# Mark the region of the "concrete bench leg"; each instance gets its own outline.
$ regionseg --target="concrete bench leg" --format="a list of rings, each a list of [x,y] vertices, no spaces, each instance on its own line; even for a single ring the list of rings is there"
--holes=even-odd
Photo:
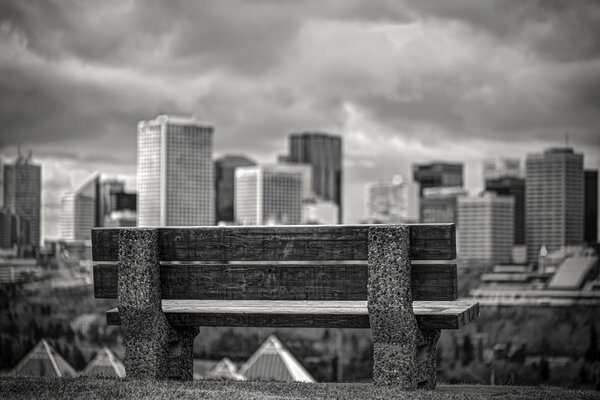
[[[199,332],[199,327],[177,327],[170,330],[169,344],[168,365],[168,378],[179,380],[193,380],[193,348],[194,340]]]
[[[437,343],[439,339],[441,330],[437,329],[424,329],[420,331],[417,352],[418,371],[417,382],[418,388],[435,390],[437,378]]]
[[[417,389],[420,377],[418,355],[420,333],[412,307],[412,286],[410,255],[410,235],[408,226],[374,226],[369,228],[368,243],[368,308],[374,348],[374,361],[373,380],[376,385],[396,385],[408,390]]]
[[[131,378],[140,378],[163,379],[168,377],[168,361],[169,344],[171,328],[163,314],[161,304],[160,271],[158,244],[158,229],[126,229],[119,232],[118,298],[117,304],[122,324],[122,334],[125,346],[125,356],[124,363],[127,376]]]

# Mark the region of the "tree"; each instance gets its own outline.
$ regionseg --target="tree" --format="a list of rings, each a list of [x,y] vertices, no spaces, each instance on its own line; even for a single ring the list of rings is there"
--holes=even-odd
[[[598,344],[597,331],[593,322],[590,326],[589,334],[590,336],[588,347],[585,352],[584,358],[588,362],[592,363],[600,360],[600,351],[598,348]]]
[[[462,363],[463,367],[468,365],[473,361],[474,351],[474,347],[472,343],[469,335],[466,335],[463,340]]]

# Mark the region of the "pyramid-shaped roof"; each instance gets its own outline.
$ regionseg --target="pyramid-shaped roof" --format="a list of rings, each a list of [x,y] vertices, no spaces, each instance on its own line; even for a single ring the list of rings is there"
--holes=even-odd
[[[81,375],[90,376],[100,376],[117,377],[122,378],[126,375],[124,366],[107,347],[104,347],[88,364],[82,372]]]
[[[241,374],[237,372],[237,368],[234,364],[229,358],[225,357],[218,363],[206,374],[207,378],[215,378],[217,379],[222,378],[236,380],[246,380],[246,378]]]
[[[265,380],[271,380],[291,382],[315,382],[314,378],[310,375],[294,356],[286,349],[276,336],[271,335],[248,360],[241,368],[239,373],[243,375],[248,379]]]
[[[51,377],[73,377],[77,375],[75,370],[71,367],[69,363],[65,360],[49,345],[45,339],[41,339],[36,345],[11,371],[9,375],[18,376]]]

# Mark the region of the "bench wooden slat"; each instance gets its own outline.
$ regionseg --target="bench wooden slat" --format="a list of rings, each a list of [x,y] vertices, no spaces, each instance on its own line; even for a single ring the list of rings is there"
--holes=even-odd
[[[225,302],[217,300],[162,300],[163,310],[170,324],[174,326],[207,326],[262,327],[316,327],[339,328],[369,328],[369,319],[366,301],[344,301],[340,302],[324,301],[231,301]],[[448,302],[434,301],[413,302],[413,309],[420,329],[458,329],[475,319],[479,313],[479,306],[476,302],[457,300]],[[107,311],[107,323],[113,325],[121,324],[117,308]]]
[[[192,264],[190,265],[161,265],[161,290],[163,299],[230,300],[367,300],[367,264],[302,264],[296,265],[282,264]],[[456,300],[458,293],[456,264],[415,264],[412,269],[413,300]],[[94,266],[94,289],[96,298],[117,298],[117,272],[118,268],[116,264],[100,264]]]
[[[369,225],[333,225],[329,226],[217,227],[169,227],[159,228],[161,261],[282,261],[367,260],[368,236]],[[411,260],[450,260],[456,258],[455,237],[455,224],[411,224]],[[118,234],[120,229],[134,229],[132,228],[94,228],[92,232],[93,252],[93,261],[118,261]]]

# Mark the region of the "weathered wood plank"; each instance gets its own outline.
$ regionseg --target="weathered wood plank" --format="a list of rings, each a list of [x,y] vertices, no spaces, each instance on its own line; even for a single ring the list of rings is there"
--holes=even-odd
[[[334,225],[332,226],[285,226],[263,227],[197,227],[159,228],[160,236],[160,252],[162,261],[280,261],[367,260],[368,225]],[[448,260],[456,258],[455,237],[454,224],[416,224],[410,225],[411,245],[411,260]],[[136,229],[134,228],[96,228],[92,230],[93,256],[94,261],[118,261],[118,229]]]
[[[331,264],[327,265],[311,264],[292,265],[288,264],[252,264],[248,265],[234,264],[193,264],[191,265],[162,265],[161,270],[161,290],[163,299],[230,300],[365,300],[367,296],[366,284],[367,280],[367,264]],[[458,294],[456,265],[452,264],[417,264],[412,267],[413,299],[418,300],[455,300]],[[94,288],[96,298],[117,298],[117,264],[101,264],[94,266]]]
[[[203,300],[163,300],[163,311],[172,326],[222,326],[314,327],[341,328],[369,328],[369,320],[366,301],[344,301],[340,302],[312,301],[233,301]],[[413,302],[413,309],[420,329],[458,329],[475,319],[479,313],[478,303],[458,300],[447,302]],[[118,309],[112,309],[107,312],[107,323],[113,325],[120,324]]]

